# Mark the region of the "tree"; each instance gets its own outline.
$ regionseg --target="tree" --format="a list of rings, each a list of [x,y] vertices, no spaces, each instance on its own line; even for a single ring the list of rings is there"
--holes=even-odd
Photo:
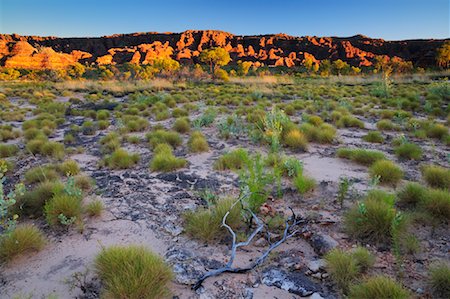
[[[329,76],[331,69],[331,64],[330,60],[322,60],[320,64],[319,71],[320,71],[320,75],[325,77],[328,76]]]
[[[200,57],[199,58],[201,62],[208,63],[210,66],[210,72],[213,73],[213,70],[217,68],[219,66],[223,66],[228,64],[231,60],[229,53],[223,48],[217,47],[218,48],[213,48],[204,50],[200,53]]]
[[[80,78],[82,77],[86,70],[86,68],[81,64],[77,62],[78,63],[76,63],[68,68],[67,73],[70,77],[75,79]]]
[[[441,47],[437,49],[436,61],[438,66],[442,68],[446,68],[450,67],[450,41],[446,41]]]
[[[345,62],[340,59],[333,61],[333,67],[338,75],[339,75],[343,72],[344,72],[349,69],[350,66]]]
[[[238,61],[238,74],[241,76],[246,76],[248,73],[253,64],[251,61],[247,61],[241,62],[243,61]]]

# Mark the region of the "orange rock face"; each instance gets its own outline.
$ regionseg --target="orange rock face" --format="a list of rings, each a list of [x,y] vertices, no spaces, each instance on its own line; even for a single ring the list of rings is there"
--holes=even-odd
[[[120,34],[96,38],[66,38],[8,35],[0,35],[0,65],[15,68],[46,69],[57,69],[67,67],[75,63],[104,65],[125,63],[146,64],[157,58],[172,58],[183,63],[198,63],[198,55],[205,49],[212,47],[222,47],[229,52],[233,63],[239,61],[250,61],[254,64],[272,66],[283,66],[292,67],[300,65],[307,59],[318,64],[325,59],[333,60],[340,59],[354,66],[372,66],[376,55],[384,55],[398,59],[411,61],[417,66],[428,66],[434,64],[434,53],[446,40],[437,40],[385,41],[380,39],[372,39],[359,35],[347,38],[327,37],[295,37],[284,34],[257,36],[237,36],[227,32],[212,30],[206,30],[200,31],[190,30],[180,33],[146,33]]]

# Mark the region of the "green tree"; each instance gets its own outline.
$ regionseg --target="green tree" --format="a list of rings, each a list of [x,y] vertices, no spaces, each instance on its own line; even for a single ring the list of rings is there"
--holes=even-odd
[[[350,67],[348,64],[340,59],[333,61],[333,69],[336,71],[337,75],[341,75],[341,73],[345,73]]]
[[[330,75],[331,68],[331,64],[330,60],[322,60],[319,67],[320,75],[325,77]]]
[[[438,66],[442,68],[446,68],[450,67],[450,41],[446,41],[441,47],[437,49],[436,61]]]
[[[253,64],[251,61],[238,61],[238,75],[242,76],[246,76],[248,73]]]
[[[81,64],[77,62],[78,63],[76,63],[68,68],[67,73],[70,77],[75,79],[80,78],[82,77],[86,70],[86,68]]]
[[[200,57],[199,58],[201,62],[206,63],[210,65],[210,72],[213,73],[213,70],[221,66],[227,65],[231,60],[229,53],[223,48],[217,47],[218,48],[213,48],[204,50],[200,53]]]

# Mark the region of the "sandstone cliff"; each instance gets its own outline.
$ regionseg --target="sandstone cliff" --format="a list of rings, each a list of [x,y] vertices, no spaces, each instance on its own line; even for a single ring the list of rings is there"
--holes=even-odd
[[[289,67],[300,65],[306,57],[315,61],[327,59],[333,60],[341,59],[354,66],[372,66],[375,55],[385,55],[407,61],[412,61],[414,65],[425,67],[434,65],[435,50],[443,44],[446,40],[425,40],[385,41],[381,39],[373,39],[359,35],[347,38],[329,37],[296,37],[283,34],[252,36],[238,36],[227,32],[210,30],[196,31],[191,30],[180,33],[144,33],[120,34],[96,38],[67,38],[9,35],[0,35],[0,65],[17,68],[46,69],[64,68],[77,62],[93,64],[111,64],[134,63],[145,64],[154,58],[171,57],[183,63],[196,63],[201,51],[210,47],[223,47],[229,52],[234,62],[239,60],[256,62],[270,66],[285,66]]]

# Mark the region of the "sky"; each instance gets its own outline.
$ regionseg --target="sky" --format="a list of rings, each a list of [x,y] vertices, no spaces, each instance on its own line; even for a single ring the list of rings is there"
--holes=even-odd
[[[296,36],[335,36],[346,37],[358,34],[390,40],[425,38],[450,38],[450,0],[283,0],[273,1],[261,0],[257,1],[247,0],[211,0],[207,1],[195,0],[143,0],[139,1],[109,0],[0,0],[0,33],[30,35],[69,37],[94,37],[114,34],[152,31],[157,32],[180,32],[190,29],[211,29],[227,31],[239,35],[249,35],[283,33]]]

